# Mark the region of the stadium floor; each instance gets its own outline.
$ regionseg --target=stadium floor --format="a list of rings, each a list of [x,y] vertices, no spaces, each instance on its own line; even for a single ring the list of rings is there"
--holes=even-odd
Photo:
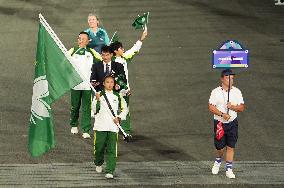
[[[224,0],[209,1],[199,0],[124,0],[120,1],[108,0],[102,1],[96,0],[74,1],[60,0],[56,1],[30,0],[23,1],[17,0],[6,1],[0,0],[0,32],[1,36],[0,45],[1,56],[0,92],[0,159],[1,169],[6,165],[17,166],[28,167],[38,163],[37,169],[49,164],[84,164],[92,161],[92,140],[84,140],[79,136],[70,135],[69,119],[70,97],[68,93],[53,105],[57,144],[55,149],[39,158],[31,158],[27,151],[27,137],[31,103],[38,25],[38,14],[42,13],[67,48],[75,46],[77,34],[87,27],[87,15],[91,12],[98,14],[102,24],[111,36],[116,30],[125,48],[130,48],[140,35],[142,31],[135,31],[130,25],[138,14],[149,11],[150,15],[148,28],[149,32],[140,52],[129,67],[130,71],[130,82],[133,93],[131,100],[131,114],[134,132],[134,141],[127,144],[120,139],[118,161],[122,164],[136,162],[162,163],[166,161],[192,163],[214,160],[214,151],[212,135],[212,117],[207,108],[208,100],[211,90],[219,85],[219,71],[211,68],[212,51],[227,39],[236,39],[250,50],[250,67],[246,70],[237,70],[236,86],[242,90],[247,109],[239,117],[239,138],[236,151],[235,160],[241,164],[235,169],[243,172],[247,161],[276,163],[282,167],[279,171],[281,181],[279,186],[283,186],[283,173],[284,149],[283,144],[284,98],[284,52],[284,25],[283,21],[284,6],[275,6],[273,1],[241,0],[228,2]],[[234,186],[250,186],[244,183],[245,179],[238,179]],[[204,169],[202,173],[209,174]],[[272,174],[270,182],[274,181]]]

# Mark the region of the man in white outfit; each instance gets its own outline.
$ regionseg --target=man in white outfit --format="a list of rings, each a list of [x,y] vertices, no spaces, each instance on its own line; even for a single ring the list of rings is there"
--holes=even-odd
[[[213,90],[209,99],[209,109],[214,115],[214,143],[216,150],[216,158],[214,164],[212,168],[212,174],[218,174],[221,163],[221,160],[224,153],[226,147],[226,176],[229,178],[235,178],[235,175],[232,170],[233,165],[234,149],[237,142],[238,136],[238,129],[237,112],[243,112],[245,107],[244,102],[241,91],[237,88],[233,86],[234,80],[234,74],[231,69],[227,69],[222,71],[221,76],[221,85]],[[229,100],[227,99],[229,95]]]
[[[126,74],[127,85],[121,88],[120,92],[124,98],[127,103],[128,111],[129,111],[129,98],[131,94],[129,83],[128,64],[132,62],[133,57],[138,53],[141,48],[142,44],[142,41],[147,37],[148,33],[146,29],[142,34],[139,40],[134,44],[132,48],[126,51],[124,51],[124,49],[122,45],[122,43],[117,41],[111,44],[110,46],[114,54],[113,59],[114,61],[122,64],[124,68],[125,76]],[[121,125],[125,132],[131,136],[131,131],[132,131],[130,119],[130,112],[128,112],[126,119],[127,120],[122,121]]]
[[[70,49],[69,52],[73,58],[73,62],[79,71],[81,75],[85,77],[86,81],[84,81],[78,85],[71,89],[71,119],[70,117],[71,133],[74,134],[78,134],[78,127],[79,111],[82,103],[82,108],[81,127],[83,132],[82,137],[85,138],[90,138],[91,120],[91,90],[89,81],[91,73],[91,69],[94,62],[101,61],[101,56],[93,49],[86,47],[89,42],[89,38],[88,33],[84,32],[80,32],[78,39],[78,46]]]

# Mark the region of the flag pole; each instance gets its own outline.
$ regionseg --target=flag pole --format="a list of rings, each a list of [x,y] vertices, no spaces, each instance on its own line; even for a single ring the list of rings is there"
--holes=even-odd
[[[147,20],[145,24],[144,31],[145,32],[147,32],[147,25],[149,16],[149,12],[147,12],[147,17],[146,15]]]
[[[229,73],[229,81],[228,94],[227,105],[229,102],[230,92],[231,86],[231,85],[230,81],[231,83],[230,79],[231,75]],[[229,110],[230,110],[227,106],[227,114],[229,114]]]
[[[117,32],[118,31],[115,31],[109,43],[110,44],[111,44],[114,37]]]
[[[81,78],[84,81],[88,82],[89,85],[92,90],[96,93],[96,91],[95,89],[90,82],[90,80],[85,77],[80,71],[74,63],[72,63],[73,61],[70,54],[69,54],[67,50],[61,41],[51,27],[45,19],[41,13],[39,14],[40,24],[41,22],[47,31],[51,36],[62,52],[69,61]]]
[[[51,36],[55,41],[58,46],[64,54],[66,57],[67,59],[67,54],[68,54],[67,50],[56,34],[45,19],[42,14],[39,14],[39,17],[40,21]]]
[[[147,24],[148,22],[149,14],[149,10],[147,13]]]
[[[115,123],[123,134],[126,142],[129,142],[129,138],[130,139],[128,134],[124,131],[120,124],[121,123]],[[103,95],[108,105],[108,109],[110,110],[107,110],[112,117],[116,118],[116,115],[114,113],[113,109],[112,109],[106,96],[105,94],[105,96]],[[107,106],[103,103],[100,104],[104,104],[102,105]]]

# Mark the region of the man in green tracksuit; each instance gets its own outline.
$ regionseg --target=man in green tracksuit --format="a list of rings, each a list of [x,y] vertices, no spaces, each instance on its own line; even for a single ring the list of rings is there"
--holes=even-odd
[[[110,45],[114,54],[114,61],[120,63],[124,66],[124,70],[126,77],[127,81],[127,85],[126,88],[122,88],[120,91],[120,92],[124,98],[127,103],[128,111],[129,109],[129,98],[131,94],[130,86],[129,86],[128,65],[132,60],[135,54],[137,54],[141,48],[142,44],[142,41],[146,38],[147,34],[148,34],[146,30],[142,33],[142,34],[139,40],[134,44],[132,48],[126,51],[125,52],[121,42],[116,41]],[[123,121],[122,120],[121,125],[123,129],[127,134],[131,135],[131,131],[130,115],[130,111],[127,115],[126,120]]]
[[[89,81],[91,73],[91,68],[94,62],[101,60],[101,56],[93,49],[86,47],[89,42],[89,38],[88,33],[84,32],[80,32],[78,39],[78,46],[70,49],[69,52],[73,59],[73,63],[78,70],[80,74],[84,77],[85,81],[74,87],[71,91],[71,119],[70,117],[71,133],[74,134],[78,134],[78,123],[80,106],[82,100],[82,108],[81,127],[83,132],[82,137],[85,138],[90,138],[91,120],[91,90]]]
[[[92,109],[95,113],[94,134],[94,151],[96,170],[98,173],[102,173],[102,166],[104,162],[104,153],[106,149],[107,155],[106,173],[105,177],[109,179],[113,179],[113,174],[115,170],[117,157],[117,152],[118,132],[119,130],[117,124],[119,124],[120,120],[124,120],[128,111],[126,107],[126,103],[122,96],[117,92],[113,90],[115,83],[115,79],[111,75],[107,75],[103,82],[104,90],[99,93],[99,95],[96,95],[96,100],[94,100],[92,105]],[[117,117],[113,117],[111,109],[115,115]]]

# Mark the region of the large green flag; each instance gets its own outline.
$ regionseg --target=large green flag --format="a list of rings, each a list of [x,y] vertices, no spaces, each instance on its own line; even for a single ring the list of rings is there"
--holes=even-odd
[[[53,32],[51,28],[44,21],[40,20],[38,35],[37,51],[36,55],[35,70],[32,101],[30,122],[28,148],[31,155],[35,157],[40,155],[55,147],[55,143],[54,128],[52,118],[51,104],[62,96],[66,92],[83,81],[70,62],[66,57],[66,53],[63,53],[62,46],[58,45],[59,40]]]
[[[148,23],[149,12],[148,12],[146,13],[145,13],[141,16],[138,15],[138,16],[134,21],[132,25],[135,29],[139,29],[143,28],[144,29],[145,24],[149,24]]]

